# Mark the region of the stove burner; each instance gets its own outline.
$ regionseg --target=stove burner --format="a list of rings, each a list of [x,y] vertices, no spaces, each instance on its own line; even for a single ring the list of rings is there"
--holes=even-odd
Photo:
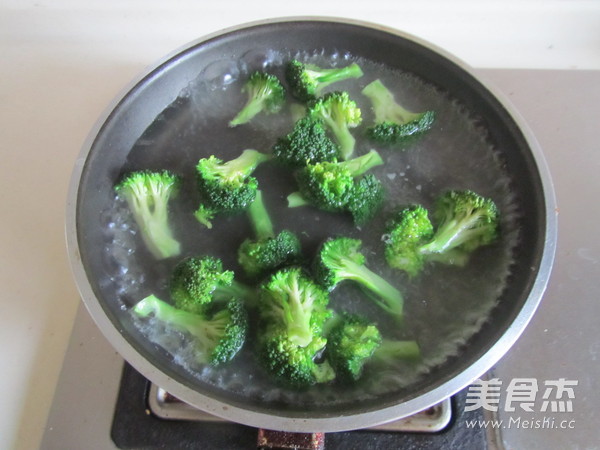
[[[151,449],[246,450],[261,448],[258,444],[273,444],[272,440],[267,442],[259,438],[271,438],[255,428],[227,421],[205,414],[175,398],[152,384],[129,365],[125,363],[110,436],[119,449]],[[305,447],[315,449],[345,449],[352,450],[400,448],[412,450],[429,450],[448,448],[459,450],[487,449],[487,441],[484,427],[467,428],[467,422],[484,420],[482,409],[464,412],[466,394],[464,390],[445,402],[412,417],[381,426],[353,431],[321,434],[317,433],[295,437],[306,439],[311,443],[319,444],[319,447]],[[429,423],[429,418],[437,419]],[[436,423],[444,425],[431,425]]]
[[[450,398],[442,402],[412,416],[388,423],[372,427],[367,429],[385,431],[431,433],[438,432],[444,429],[451,422],[452,411]],[[149,410],[156,416],[163,419],[217,422],[224,422],[225,420],[202,411],[180,400],[154,384],[151,384],[148,400]]]

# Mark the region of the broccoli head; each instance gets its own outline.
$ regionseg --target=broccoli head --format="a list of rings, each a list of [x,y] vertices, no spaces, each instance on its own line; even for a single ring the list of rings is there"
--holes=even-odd
[[[180,243],[174,237],[168,221],[168,206],[170,199],[176,196],[179,190],[180,178],[169,171],[154,172],[150,171],[137,171],[129,174],[120,181],[115,187],[117,194],[126,201],[132,213],[146,247],[155,258],[162,259],[180,255]]]
[[[278,139],[273,148],[273,154],[276,160],[290,167],[302,167],[308,164],[312,164],[327,161],[332,161],[336,159],[338,155],[338,146],[328,137],[322,121],[314,119],[310,117],[303,117],[296,122],[291,133],[284,137]]]
[[[362,316],[347,313],[342,315],[341,319],[331,330],[327,337],[326,358],[334,369],[337,380],[345,382],[357,381],[362,375],[364,365],[372,356],[381,343],[382,337],[378,328],[372,323]]]
[[[196,219],[210,229],[212,226],[212,220],[216,214],[238,212],[246,209],[254,200],[258,186],[258,181],[251,175],[260,164],[270,159],[270,155],[264,154],[255,150],[246,149],[236,158],[226,162],[212,155],[207,158],[201,158],[196,167],[198,187],[202,198],[201,203],[195,214]]]
[[[426,261],[434,261],[461,266],[466,264],[472,252],[482,246],[490,244],[497,239],[499,222],[498,211],[494,201],[469,190],[452,190],[443,194],[436,200],[433,216],[435,227],[429,221],[426,210],[422,206],[415,205],[402,209],[388,225],[385,255],[389,265],[402,270],[413,276],[419,272]]]
[[[295,207],[310,204],[322,210],[332,212],[339,212],[348,211],[352,213],[357,224],[363,224],[375,214],[383,202],[383,189],[380,182],[373,176],[359,177],[373,167],[384,163],[377,151],[372,150],[366,154],[346,161],[339,162],[335,161],[311,164],[299,170],[296,176],[300,191],[291,194],[288,198],[288,207]]]
[[[301,101],[306,102],[320,96],[324,88],[336,82],[348,79],[361,77],[363,73],[359,65],[353,62],[349,65],[341,68],[331,68],[327,69],[319,67],[313,64],[303,63],[295,59],[288,63],[286,67],[286,78],[292,94],[296,98]]]
[[[420,250],[421,246],[431,238],[433,234],[433,227],[428,216],[428,211],[420,205],[411,205],[403,208],[387,223],[387,234],[385,240],[385,257],[387,262],[391,267],[403,270],[411,276],[417,275],[422,269],[425,262],[424,256]]]
[[[355,146],[355,139],[349,129],[359,126],[362,120],[361,111],[355,102],[350,98],[348,93],[344,91],[336,91],[327,94],[315,100],[309,104],[308,116],[318,120],[322,120],[333,135],[340,148],[339,153],[341,159],[346,160],[352,156]]]
[[[247,97],[246,103],[238,113],[229,123],[229,127],[234,127],[248,122],[258,114],[262,112],[269,114],[278,112],[282,107],[285,101],[285,91],[282,85],[276,76],[263,72],[257,71],[252,73],[242,88],[242,92],[246,93]]]
[[[348,211],[352,214],[353,220],[356,225],[363,225],[373,219],[380,210],[383,204],[384,198],[384,191],[383,186],[379,180],[372,174],[367,174],[356,181],[352,189],[352,192],[348,200],[347,207]]]
[[[224,270],[220,259],[210,256],[188,257],[179,262],[174,268],[169,284],[170,294],[177,308],[194,313],[201,313],[217,298],[228,300],[233,297],[240,298],[245,300],[253,298],[253,291],[249,288],[236,282],[232,271]]]
[[[328,341],[325,356],[335,371],[337,380],[345,382],[354,382],[360,379],[366,366],[374,366],[377,374],[380,370],[397,370],[402,362],[419,360],[420,352],[418,344],[412,340],[400,340],[384,338],[375,323],[361,315],[344,313],[332,328],[327,337]]]
[[[245,308],[240,300],[232,299],[225,306],[208,314],[199,314],[179,309],[159,299],[155,295],[150,295],[136,304],[133,309],[134,313],[141,317],[153,316],[158,320],[182,332],[187,333],[194,339],[197,361],[204,364],[217,365],[230,361],[241,349],[246,339],[248,328],[248,318]]]
[[[277,271],[261,285],[258,304],[258,310],[262,321],[267,324],[274,324],[283,328],[287,339],[292,343],[301,347],[309,345],[315,337],[320,335],[325,321],[331,316],[331,312],[327,308],[329,300],[328,292],[311,279],[298,267],[291,267]]]
[[[326,338],[316,335],[306,346],[300,346],[291,340],[286,329],[273,325],[262,331],[258,341],[258,359],[278,384],[297,389],[305,388],[318,383],[325,383],[331,381],[335,378],[335,373],[327,361],[317,362],[323,351],[327,342]]]
[[[431,128],[435,119],[435,111],[427,111],[419,113],[412,113],[396,102],[393,95],[379,79],[370,83],[363,89],[362,93],[370,99],[373,106],[373,110],[375,115],[375,124],[367,129],[367,134],[372,140],[383,143],[392,145],[405,143],[408,138],[419,135],[423,133]]]
[[[314,269],[316,280],[329,290],[334,289],[337,284],[345,280],[351,280],[357,283],[373,295],[369,296],[375,303],[389,314],[398,319],[402,319],[403,305],[403,296],[399,290],[393,286],[379,275],[372,271],[365,265],[366,259],[361,250],[362,240],[343,237],[327,239],[321,246],[314,263]]]
[[[255,232],[255,239],[247,239],[243,242],[238,250],[238,261],[248,276],[255,278],[261,276],[284,265],[293,263],[299,258],[301,251],[301,245],[297,236],[292,231],[284,230],[276,235],[273,229],[272,223],[264,204],[261,191],[258,190],[255,200],[247,210]]]

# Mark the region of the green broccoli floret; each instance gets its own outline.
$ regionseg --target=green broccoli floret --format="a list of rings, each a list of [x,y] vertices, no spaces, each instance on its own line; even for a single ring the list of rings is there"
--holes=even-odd
[[[319,67],[313,64],[303,63],[294,59],[287,64],[286,71],[286,78],[290,87],[292,95],[299,100],[306,102],[320,96],[324,88],[336,82],[348,79],[361,77],[363,73],[359,65],[353,62],[349,65],[341,68],[333,68],[327,69]]]
[[[145,245],[154,257],[161,259],[172,257],[180,254],[180,244],[174,237],[168,221],[168,206],[170,199],[177,195],[180,185],[180,178],[169,171],[154,172],[150,171],[137,171],[129,174],[120,181],[115,187],[117,194],[126,201],[132,213]]]
[[[383,164],[383,161],[377,151],[372,150],[368,153],[350,160],[340,162],[334,161],[311,164],[299,170],[296,175],[299,191],[288,195],[288,207],[296,207],[306,205],[312,205],[322,210],[332,212],[341,212],[348,211],[352,213],[357,224],[363,224],[374,215],[380,207],[383,200],[383,189],[380,182],[373,176],[360,177],[373,167]]]
[[[234,273],[229,270],[224,270],[221,259],[210,256],[188,257],[179,262],[174,269],[169,284],[170,295],[174,302],[175,306],[179,309],[194,313],[203,313],[215,299],[223,299],[228,300],[233,297],[245,300],[251,299],[254,295],[252,289],[234,280]]]
[[[343,280],[352,280],[368,290],[373,295],[369,297],[380,307],[397,319],[401,319],[403,311],[403,297],[400,291],[380,276],[372,271],[365,265],[366,259],[361,250],[362,240],[343,237],[327,239],[321,246],[314,263],[315,279],[330,291]]]
[[[231,128],[248,122],[258,114],[262,112],[269,114],[278,112],[282,107],[285,101],[285,91],[282,85],[276,76],[263,72],[257,71],[251,74],[241,90],[247,94],[247,102],[233,119],[228,123]]]
[[[403,270],[411,276],[417,275],[422,269],[425,263],[425,257],[420,251],[420,247],[426,242],[430,240],[433,235],[433,227],[428,216],[428,211],[420,205],[409,205],[401,209],[387,224],[387,233],[385,239],[385,258],[390,267]]]
[[[251,175],[259,164],[269,160],[272,156],[250,149],[246,149],[236,158],[226,162],[214,156],[200,159],[196,167],[198,188],[202,197],[201,203],[195,214],[196,219],[209,228],[213,227],[211,222],[215,215],[223,213],[235,213],[246,209],[254,200],[258,186],[258,181]]]
[[[331,316],[331,312],[327,308],[329,300],[328,292],[317,284],[297,267],[292,267],[278,270],[265,282],[260,287],[258,306],[259,315],[262,321],[267,324],[273,324],[284,329],[287,338],[292,343],[301,347],[309,345],[315,337],[320,335],[325,321]]]
[[[301,251],[301,245],[299,239],[292,231],[284,230],[276,235],[270,218],[263,201],[261,191],[258,190],[255,200],[247,210],[255,232],[255,239],[246,239],[238,249],[238,261],[248,276],[255,278],[261,276],[284,265],[293,263],[299,258]]]
[[[467,262],[471,253],[479,247],[490,244],[497,239],[499,222],[498,211],[493,201],[469,190],[451,190],[440,196],[436,201],[434,211],[434,228],[429,221],[426,210],[420,206],[412,206],[401,210],[388,226],[388,236],[386,242],[385,256],[390,266],[403,270],[414,276],[420,271],[426,261],[435,261],[462,266]]]
[[[327,337],[326,357],[336,373],[336,380],[347,382],[355,382],[362,376],[364,367],[370,365],[389,369],[395,367],[402,361],[408,361],[418,359],[420,355],[418,344],[414,341],[402,341],[384,338],[376,325],[365,317],[357,314],[344,313],[333,327]]]
[[[370,359],[382,342],[382,338],[378,328],[364,317],[354,314],[343,314],[338,322],[331,330],[327,337],[326,357],[336,373],[336,379],[342,382],[352,382],[357,380],[361,377],[365,363]]]
[[[330,130],[339,146],[340,150],[339,154],[341,159],[346,160],[352,156],[355,146],[355,139],[349,130],[360,124],[362,120],[361,111],[357,105],[349,96],[347,92],[336,91],[325,95],[309,104],[308,116],[323,121],[326,127]]]
[[[278,384],[297,389],[305,388],[318,383],[325,383],[331,381],[335,378],[335,374],[328,361],[317,362],[323,352],[327,341],[324,337],[316,335],[306,346],[299,346],[290,339],[286,329],[272,325],[261,332],[258,342],[258,357],[261,363]]]
[[[322,121],[314,119],[310,117],[303,117],[295,123],[293,130],[286,136],[278,139],[273,148],[273,154],[276,160],[288,166],[293,168],[326,161],[332,161],[336,159],[338,155],[338,146],[328,137]]]
[[[323,327],[332,314],[327,307],[329,300],[328,292],[311,280],[298,266],[279,270],[261,285],[258,306],[261,328],[258,341],[259,357],[262,363],[280,384],[298,388],[332,380],[336,376],[327,362],[317,362],[327,342],[323,335]]]
[[[153,316],[160,321],[182,332],[187,333],[193,337],[197,361],[204,364],[217,365],[230,361],[241,349],[246,339],[248,328],[248,317],[241,301],[237,299],[230,300],[225,307],[207,315],[193,313],[179,309],[159,299],[155,295],[151,295],[138,302],[132,310],[141,317]]]
[[[469,190],[453,190],[447,192],[439,197],[436,202],[433,216],[436,229],[433,239],[423,247],[422,251],[426,253],[441,253],[456,248],[469,252],[495,241],[497,237],[499,220],[497,207],[493,201]]]
[[[435,119],[435,111],[427,111],[420,113],[414,113],[407,110],[396,102],[392,93],[382,83],[379,79],[370,83],[363,89],[362,93],[370,99],[373,106],[375,117],[375,124],[367,129],[367,134],[370,139],[387,144],[400,144],[405,142],[410,137],[422,134],[431,128]]]

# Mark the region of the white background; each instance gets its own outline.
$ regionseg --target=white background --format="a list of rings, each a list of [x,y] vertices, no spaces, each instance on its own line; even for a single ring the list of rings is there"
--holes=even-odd
[[[67,263],[64,239],[65,200],[71,169],[86,135],[107,104],[134,77],[159,58],[195,38],[241,23],[273,17],[300,15],[327,15],[370,21],[396,28],[432,42],[478,68],[525,68],[579,70],[585,69],[600,70],[600,1],[483,0],[423,1],[314,1],[290,2],[230,0],[226,2],[127,0],[116,1],[100,0],[13,1],[0,0],[0,207],[1,289],[0,312],[0,399],[0,448],[33,449],[38,448],[79,300]]]

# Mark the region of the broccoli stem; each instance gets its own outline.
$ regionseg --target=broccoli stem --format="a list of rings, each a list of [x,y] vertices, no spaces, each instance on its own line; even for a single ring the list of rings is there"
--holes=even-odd
[[[236,116],[229,122],[229,126],[232,127],[247,123],[259,113],[263,110],[263,100],[258,98],[253,98],[248,100],[244,107],[240,110]]]
[[[198,323],[204,319],[200,316],[183,310],[178,309],[158,298],[154,295],[150,295],[137,303],[133,309],[135,313],[141,317],[147,317],[153,314],[156,319],[169,324],[183,331],[186,331],[197,336]]]
[[[245,149],[238,157],[228,161],[217,167],[217,168],[225,178],[235,177],[241,174],[245,177],[249,176],[262,162],[268,161],[272,156],[253,149]]]
[[[335,137],[339,146],[339,152],[340,156],[344,161],[350,158],[354,151],[355,145],[355,140],[343,118],[339,118],[337,121],[330,116],[324,116],[323,119],[325,123],[329,126]]]
[[[297,207],[305,206],[310,204],[302,195],[299,191],[290,194],[287,198],[288,203],[288,207],[292,208]]]
[[[248,208],[248,212],[257,240],[262,240],[275,237],[275,235],[272,222],[267,211],[262,198],[262,191],[257,190],[255,199]]]
[[[219,285],[213,293],[213,299],[217,301],[223,300],[224,301],[228,301],[233,298],[242,300],[245,304],[254,305],[256,298],[256,292],[253,288],[234,280],[230,285]]]
[[[422,246],[420,249],[421,254],[438,253],[447,251],[455,248],[470,240],[473,234],[478,232],[478,230],[469,230],[480,218],[480,214],[474,213],[460,220],[452,220],[445,223],[440,227],[430,242]]]
[[[384,163],[380,155],[377,151],[372,149],[368,153],[358,157],[345,161],[338,163],[341,166],[349,170],[353,177],[358,177],[374,167],[380,165]]]
[[[382,277],[372,271],[366,265],[356,263],[350,260],[346,259],[344,264],[344,268],[340,271],[344,279],[350,279],[362,285],[376,295],[376,297],[371,297],[373,301],[386,311],[397,318],[401,318],[403,313],[403,296],[401,292]]]
[[[334,380],[336,376],[334,369],[331,366],[328,361],[322,361],[324,362],[315,365],[312,371],[313,374],[317,383],[325,383]]]
[[[305,69],[310,78],[315,79],[319,84],[317,91],[318,95],[324,88],[333,83],[351,78],[357,78],[362,77],[363,73],[359,65],[355,63],[353,63],[343,68],[323,69],[307,64],[305,65]]]
[[[374,351],[373,358],[380,360],[384,360],[391,362],[398,359],[411,360],[417,360],[420,356],[420,349],[416,341],[399,341],[387,339],[383,339],[379,347]]]
[[[175,239],[169,226],[167,204],[161,194],[154,193],[153,208],[152,211],[147,203],[136,202],[133,208],[133,212],[137,223],[142,226],[142,237],[149,251],[157,258],[162,259],[179,255],[181,251],[179,242]]]
[[[407,123],[420,117],[421,113],[414,113],[404,108],[396,102],[393,95],[383,84],[379,79],[377,79],[365,87],[362,92],[366,96],[371,100],[375,116],[375,123],[381,123],[389,121],[400,123]]]

